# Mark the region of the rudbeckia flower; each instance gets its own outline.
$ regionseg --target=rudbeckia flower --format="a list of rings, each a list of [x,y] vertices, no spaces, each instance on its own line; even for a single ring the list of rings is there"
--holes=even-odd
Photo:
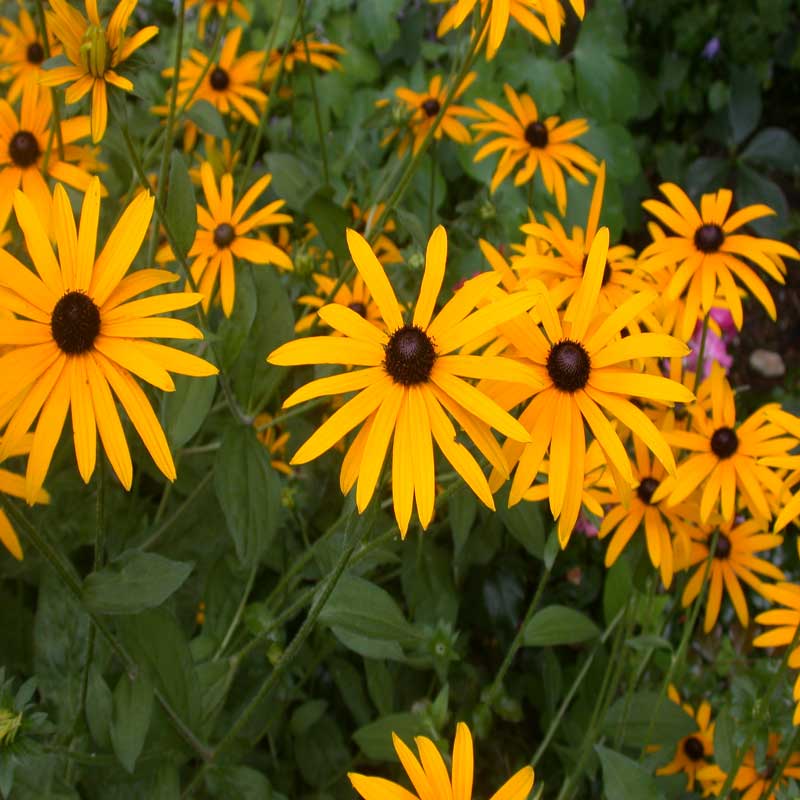
[[[800,441],[800,418],[773,405],[765,408],[765,415],[769,421],[779,426],[779,428]],[[800,492],[796,492],[787,502],[783,503],[777,516],[774,528],[776,533],[780,531],[800,514]],[[793,469],[797,467],[800,457],[794,455],[774,458],[767,457],[760,459],[759,464]]]
[[[233,310],[235,295],[234,257],[246,260],[256,264],[274,264],[283,269],[292,269],[292,261],[285,252],[269,242],[246,236],[256,228],[290,222],[293,218],[277,211],[285,204],[283,200],[272,201],[246,218],[245,216],[271,182],[271,174],[264,175],[247,190],[234,209],[233,202],[233,177],[229,174],[223,175],[218,188],[211,165],[206,162],[201,167],[201,181],[208,208],[197,204],[198,226],[196,237],[188,256],[195,258],[191,265],[191,273],[203,297],[203,308],[208,309],[219,277],[221,305],[226,316],[230,316]]]
[[[667,287],[666,298],[673,301],[685,293],[686,308],[680,337],[688,341],[697,320],[718,306],[717,293],[722,293],[737,328],[741,329],[743,318],[741,294],[735,278],[760,302],[772,319],[776,319],[776,307],[766,285],[744,259],[758,266],[779,283],[784,283],[785,266],[782,258],[800,259],[800,254],[795,248],[776,240],[748,235],[737,231],[752,221],[775,213],[770,207],[761,204],[747,206],[728,216],[733,196],[731,190],[721,189],[717,192],[703,195],[699,212],[684,191],[674,184],[666,183],[659,187],[671,205],[655,200],[648,200],[643,203],[644,207],[675,234],[655,241],[644,250],[640,257],[644,266],[650,269],[675,265],[676,269]]]
[[[678,741],[673,759],[666,765],[656,770],[656,775],[672,775],[680,773],[686,773],[686,791],[694,791],[698,771],[712,764],[714,752],[714,741],[715,723],[711,721],[711,706],[706,700],[702,701],[696,710],[690,703],[683,703],[676,688],[670,684],[668,691],[669,699],[684,710],[697,724],[697,730]]]
[[[244,22],[249,23],[251,19],[250,13],[240,0],[185,0],[185,11],[199,7],[197,29],[198,38],[204,38],[207,22],[214,11],[219,18],[224,19],[228,8],[230,8],[230,12]]]
[[[497,326],[499,332],[514,346],[510,352],[534,370],[543,387],[487,385],[486,390],[505,410],[527,402],[519,420],[532,436],[529,444],[507,441],[503,448],[510,465],[517,464],[509,495],[509,505],[517,503],[530,488],[549,448],[549,505],[555,519],[563,513],[566,521],[558,526],[561,545],[565,547],[580,508],[586,446],[584,422],[588,425],[606,456],[619,492],[626,496],[635,481],[628,454],[606,413],[637,434],[669,471],[676,469],[672,452],[661,433],[630,398],[637,397],[664,403],[692,401],[694,395],[682,385],[660,376],[646,374],[625,364],[635,359],[686,355],[688,348],[677,339],[658,333],[633,334],[621,339],[619,333],[646,310],[655,299],[655,292],[638,292],[610,315],[601,313],[597,306],[608,249],[608,228],[600,228],[591,246],[583,281],[566,312],[558,313],[544,287],[533,314],[542,322],[544,334],[530,314]],[[503,477],[495,472],[492,485],[497,486]]]
[[[369,290],[361,274],[357,274],[350,283],[342,283],[331,298],[331,302],[348,307],[363,318],[379,327],[383,326],[383,320],[380,309],[372,298]],[[312,277],[317,287],[317,295],[303,295],[297,298],[298,304],[318,309],[326,305],[326,300],[339,282],[333,277],[316,272]],[[302,316],[295,325],[295,331],[299,333],[308,330],[318,317],[317,311]]]
[[[362,513],[373,495],[392,436],[392,487],[395,514],[402,536],[407,532],[415,496],[420,525],[426,529],[433,516],[435,485],[433,440],[460,476],[489,508],[495,508],[486,478],[474,457],[457,439],[449,413],[491,462],[505,466],[490,427],[521,442],[529,439],[521,425],[463,378],[497,378],[532,387],[539,386],[530,369],[508,358],[454,354],[468,340],[529,309],[537,299],[536,292],[520,292],[473,312],[474,308],[500,280],[490,272],[466,282],[433,318],[433,312],[445,273],[447,242],[445,230],[439,225],[428,242],[424,276],[411,323],[405,321],[387,274],[364,237],[348,228],[347,241],[354,263],[382,314],[383,329],[366,321],[354,310],[334,303],[319,309],[320,318],[344,336],[309,337],[284,344],[268,356],[269,363],[285,366],[305,364],[336,364],[366,367],[311,381],[286,398],[284,408],[321,396],[358,392],[321,425],[293,456],[291,464],[305,464],[328,450],[357,426],[362,425],[342,464],[339,483],[345,495],[357,481],[356,505]]]
[[[270,453],[271,465],[274,469],[286,475],[291,475],[292,471],[285,460],[286,445],[290,436],[289,431],[279,432],[276,426],[272,425],[273,417],[267,413],[261,413],[255,417],[253,424],[258,439]]]
[[[31,16],[25,8],[20,5],[17,25],[7,15],[0,19],[0,26],[4,32],[0,36],[0,81],[10,81],[5,97],[9,104],[15,103],[22,93],[38,86],[40,78],[44,73],[42,65],[46,57],[44,42]],[[50,48],[50,57],[61,54],[61,49],[56,40],[51,35]],[[46,11],[49,31],[52,27],[52,15]]]
[[[398,800],[472,800],[474,765],[473,742],[468,726],[462,722],[458,722],[453,749],[451,774],[435,745],[428,737],[418,736],[415,740],[419,754],[419,761],[410,748],[394,733],[393,742],[398,757],[405,770],[414,789],[413,794],[400,785],[382,778],[353,773],[347,773],[352,785],[364,800],[387,800],[391,798]],[[491,796],[490,800],[526,800],[534,784],[534,769],[527,765],[513,775],[506,783]]]
[[[403,124],[403,128],[392,131],[381,141],[381,146],[386,146],[402,131],[397,151],[398,156],[402,157],[411,143],[414,155],[419,151],[426,136],[433,125],[448,94],[448,88],[442,84],[441,76],[437,75],[431,79],[427,92],[420,93],[404,87],[397,88],[395,93],[409,115]],[[447,108],[433,135],[435,140],[439,140],[445,134],[458,143],[469,143],[471,139],[470,133],[464,125],[459,121],[458,117],[475,117],[479,114],[472,109],[451,103]],[[471,71],[456,89],[453,99],[457,101],[475,79],[478,74]],[[380,107],[388,104],[388,100],[379,100],[376,105]]]
[[[107,126],[107,83],[128,92],[133,91],[133,83],[115,70],[136,51],[158,33],[157,26],[148,26],[128,37],[125,32],[138,0],[125,0],[116,4],[105,28],[98,13],[97,0],[85,0],[86,18],[65,0],[49,0],[54,16],[51,29],[64,46],[64,51],[72,66],[57,67],[46,71],[39,82],[46,86],[56,86],[72,82],[65,95],[66,103],[75,103],[92,91],[91,116],[91,134],[94,142],[101,141]]]
[[[700,594],[706,574],[709,551],[715,529],[719,531],[708,574],[709,587],[704,620],[704,632],[710,632],[718,617],[724,590],[729,597],[741,625],[746,627],[749,620],[748,605],[740,583],[741,581],[763,596],[767,596],[767,588],[759,575],[775,581],[784,580],[784,573],[768,560],[757,557],[756,553],[771,550],[780,546],[783,540],[781,536],[766,532],[766,521],[758,519],[747,520],[734,527],[733,521],[727,522],[717,519],[715,523],[702,526],[692,525],[687,526],[686,533],[693,542],[688,567],[696,566],[696,570],[686,584],[681,600],[684,607],[688,607]],[[684,526],[683,521],[676,521],[676,529]]]
[[[342,46],[333,43],[316,41],[311,35],[305,39],[292,42],[284,57],[282,50],[274,50],[270,53],[263,80],[270,83],[276,79],[282,58],[284,71],[290,73],[294,71],[298,63],[309,63],[313,66],[325,72],[342,69],[341,64],[336,59],[347,51]]]
[[[714,362],[710,377],[704,381],[703,394],[710,391],[711,403],[710,415],[701,405],[690,408],[691,424],[688,431],[669,431],[665,435],[672,446],[694,453],[679,464],[676,474],[663,482],[652,498],[657,502],[666,497],[669,505],[684,502],[701,484],[700,519],[705,523],[718,503],[723,520],[730,521],[735,517],[737,492],[754,516],[772,519],[772,504],[768,495],[778,499],[783,491],[783,482],[774,470],[760,463],[762,457],[786,456],[799,442],[792,437],[786,436],[783,428],[769,421],[763,408],[757,410],[737,426],[734,394],[720,365]]]
[[[5,250],[0,250],[0,303],[22,319],[0,319],[0,344],[13,346],[0,359],[0,373],[8,378],[0,389],[0,409],[12,402],[11,410],[0,417],[0,426],[9,422],[0,444],[0,461],[13,451],[37,418],[26,474],[26,499],[30,504],[38,496],[70,408],[76,457],[80,475],[87,483],[95,468],[97,432],[113,469],[126,490],[132,483],[132,463],[112,389],[160,470],[172,481],[176,471],[164,433],[147,397],[133,375],[167,392],[176,388],[168,372],[198,376],[216,375],[217,369],[201,358],[171,347],[147,341],[151,336],[202,340],[202,332],[183,320],[153,316],[198,304],[202,295],[181,292],[159,294],[136,300],[130,298],[176,279],[170,271],[144,269],[125,276],[148,230],[154,201],[150,192],[143,192],[125,209],[97,257],[96,244],[100,207],[100,182],[94,177],[85,195],[78,229],[64,187],[57,183],[54,194],[54,230],[59,253],[56,258],[33,203],[17,190],[13,206],[36,272],[31,271]]]
[[[590,129],[585,119],[574,119],[559,126],[559,117],[548,117],[543,123],[539,118],[539,111],[530,95],[517,93],[506,83],[504,89],[513,114],[486,100],[476,100],[482,111],[482,120],[471,125],[477,131],[476,142],[493,134],[500,134],[485,145],[474,155],[477,162],[498,151],[503,150],[488,189],[493,192],[524,158],[524,163],[514,177],[514,186],[520,186],[532,179],[540,167],[545,187],[555,197],[559,212],[563,215],[567,208],[567,185],[564,180],[564,171],[584,186],[589,181],[583,171],[596,172],[598,167],[594,156],[571,141]]]
[[[19,118],[6,100],[0,99],[0,230],[4,226],[10,214],[16,189],[21,188],[33,203],[46,231],[51,233],[52,198],[46,177],[52,177],[83,192],[87,190],[93,176],[79,165],[85,154],[83,149],[73,143],[90,135],[90,119],[86,115],[60,121],[63,146],[63,160],[59,155],[57,144],[51,133],[52,102],[49,90],[40,91],[36,86],[23,94]]]
[[[252,125],[258,125],[258,116],[253,109],[253,105],[262,110],[268,99],[262,90],[256,88],[264,58],[263,52],[251,51],[237,58],[237,53],[241,40],[243,28],[237,27],[227,33],[218,62],[209,66],[208,57],[198,50],[192,49],[188,58],[182,60],[178,87],[177,102],[180,106],[192,104],[201,99],[209,102],[224,116],[235,112]],[[169,67],[161,73],[169,79],[174,75],[174,69]],[[196,82],[205,71],[205,77],[195,91]]]

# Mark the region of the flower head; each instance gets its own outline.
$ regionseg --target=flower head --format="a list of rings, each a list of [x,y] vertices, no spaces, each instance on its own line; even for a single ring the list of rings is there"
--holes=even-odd
[[[251,19],[251,14],[240,0],[186,0],[185,5],[186,12],[198,7],[197,35],[201,38],[205,37],[206,25],[213,12],[220,18],[226,17],[226,11],[230,5],[230,12],[245,23],[249,23]]]

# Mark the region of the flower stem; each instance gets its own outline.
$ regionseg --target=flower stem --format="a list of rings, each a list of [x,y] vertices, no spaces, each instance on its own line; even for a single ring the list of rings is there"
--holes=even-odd
[[[322,123],[318,97],[316,86],[316,79],[314,67],[312,63],[307,38],[307,33],[304,18],[304,14],[300,14],[300,28],[309,76],[312,101],[320,144],[320,153],[322,161],[323,174],[325,186],[330,186],[330,179],[327,149]]]
[[[708,330],[709,328],[710,312],[704,316],[701,332],[701,337],[696,364],[695,371],[694,394],[696,395],[703,376],[704,366],[704,361]]]

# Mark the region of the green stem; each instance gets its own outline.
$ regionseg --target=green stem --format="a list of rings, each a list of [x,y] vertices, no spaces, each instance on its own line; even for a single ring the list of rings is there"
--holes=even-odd
[[[696,366],[694,388],[694,394],[696,395],[703,376],[704,364],[704,360],[710,316],[710,312],[704,316],[701,333],[701,337]]]
[[[211,661],[217,661],[223,654],[235,632],[243,614],[257,574],[259,563],[258,559],[254,559],[241,599],[225,635]]]
[[[325,186],[330,186],[330,180],[327,150],[324,131],[323,130],[318,98],[316,87],[316,79],[314,66],[311,62],[310,52],[307,39],[307,33],[304,20],[304,14],[300,14],[300,28],[309,74],[312,101],[320,144],[320,152],[322,163]]]
[[[437,148],[435,139],[431,146],[430,163],[430,174],[429,191],[428,226],[429,234],[433,232],[435,212],[435,178],[436,154]]]

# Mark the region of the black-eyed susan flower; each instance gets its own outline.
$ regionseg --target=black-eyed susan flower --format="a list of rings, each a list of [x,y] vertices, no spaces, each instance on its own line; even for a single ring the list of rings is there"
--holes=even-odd
[[[574,306],[570,320],[556,310],[544,286],[534,312],[544,328],[544,334],[530,314],[496,326],[513,347],[509,352],[533,370],[542,383],[541,387],[487,384],[486,391],[506,410],[526,402],[519,420],[532,436],[529,444],[507,441],[503,448],[510,465],[517,464],[508,499],[511,506],[520,500],[535,480],[546,452],[550,451],[549,502],[554,519],[563,513],[574,518],[580,505],[586,447],[585,422],[604,451],[618,490],[625,496],[635,482],[628,453],[608,416],[635,432],[670,472],[675,468],[673,453],[661,433],[630,398],[643,398],[666,404],[691,401],[694,395],[680,384],[660,376],[646,374],[626,364],[636,359],[686,355],[688,348],[677,339],[657,333],[642,333],[620,338],[620,332],[652,304],[656,293],[647,291],[636,294],[608,316],[596,308],[608,251],[608,228],[600,228],[591,246],[582,285],[573,298]],[[502,475],[493,474],[493,485],[499,485]],[[568,534],[560,540],[566,546]]]
[[[582,185],[588,184],[585,171],[594,172],[598,169],[596,158],[571,141],[589,130],[586,119],[575,119],[561,124],[558,117],[552,116],[541,122],[535,102],[529,95],[516,93],[510,85],[504,84],[504,90],[513,114],[484,99],[476,101],[482,112],[480,121],[471,124],[476,133],[476,142],[496,133],[496,137],[485,143],[475,154],[474,160],[478,162],[495,152],[503,151],[490,184],[490,191],[494,192],[503,180],[519,165],[514,181],[515,186],[522,185],[533,179],[538,168],[541,172],[546,191],[555,196],[560,213],[564,214],[568,204],[564,171]]]
[[[405,87],[396,88],[395,95],[401,102],[405,114],[405,118],[401,127],[391,131],[381,141],[381,146],[386,146],[399,135],[398,156],[402,157],[411,144],[413,154],[417,153],[431,128],[434,124],[448,94],[448,87],[442,83],[441,76],[435,75],[430,81],[427,92],[417,92]],[[468,143],[472,140],[469,131],[457,117],[476,117],[479,113],[467,107],[451,103],[447,107],[433,134],[435,140],[441,139],[444,134],[459,143]],[[461,82],[454,93],[453,100],[458,100],[476,78],[477,73],[471,71]],[[381,100],[376,104],[380,107],[388,104],[388,100]]]
[[[317,41],[311,35],[305,38],[291,43],[284,56],[282,50],[274,50],[270,53],[264,75],[264,80],[269,83],[275,80],[279,71],[281,60],[283,60],[283,71],[288,72],[293,72],[299,62],[309,64],[325,72],[341,70],[342,66],[336,58],[346,53],[345,48],[335,43]]]
[[[209,66],[207,56],[197,49],[192,49],[188,58],[182,61],[178,88],[177,103],[189,107],[198,100],[207,100],[223,115],[239,115],[252,125],[258,125],[258,117],[253,106],[261,110],[266,106],[267,96],[256,87],[265,55],[258,51],[251,51],[237,57],[243,29],[238,27],[227,33],[217,62]],[[162,74],[170,79],[175,71],[169,67]],[[205,76],[198,87],[197,82],[205,71]]]
[[[197,24],[197,34],[202,39],[205,35],[206,26],[213,13],[220,19],[225,19],[228,7],[231,13],[239,19],[246,23],[250,23],[251,17],[250,12],[240,0],[186,0],[185,5],[186,12],[197,8],[198,19]]]
[[[13,205],[35,272],[31,271],[5,250],[0,250],[0,285],[3,305],[22,319],[0,319],[0,344],[12,346],[0,359],[0,373],[8,377],[0,390],[0,409],[14,403],[0,420],[0,425],[8,424],[0,444],[0,460],[14,450],[38,416],[27,466],[26,498],[29,503],[37,498],[70,408],[74,445],[80,475],[87,483],[95,468],[97,432],[116,475],[127,489],[131,486],[133,465],[112,390],[159,468],[169,480],[175,479],[175,469],[166,438],[147,397],[134,376],[168,392],[175,389],[170,372],[203,377],[217,373],[216,368],[203,359],[174,348],[146,340],[152,338],[203,339],[200,330],[185,321],[154,315],[194,306],[202,296],[183,292],[159,294],[136,300],[130,298],[176,279],[174,273],[146,268],[125,276],[147,232],[155,202],[149,193],[142,193],[127,207],[112,230],[100,254],[96,255],[100,202],[100,181],[94,177],[85,195],[78,228],[65,189],[57,183],[54,194],[54,230],[59,253],[57,258],[32,202],[18,190]]]
[[[275,365],[334,364],[366,367],[311,381],[286,398],[284,408],[321,396],[358,392],[321,425],[293,456],[291,464],[305,464],[328,450],[357,426],[362,425],[341,465],[340,484],[345,494],[357,483],[356,504],[362,513],[373,495],[392,436],[392,486],[395,515],[402,535],[406,536],[415,497],[421,527],[426,528],[433,517],[435,488],[433,440],[463,479],[490,509],[495,505],[485,477],[473,455],[457,439],[449,413],[490,461],[502,464],[502,455],[489,427],[522,442],[529,436],[519,423],[463,378],[492,378],[512,381],[530,387],[539,386],[532,370],[508,358],[454,354],[464,343],[504,320],[526,311],[538,298],[535,292],[521,292],[473,312],[474,308],[500,280],[491,272],[467,281],[434,318],[433,312],[445,272],[448,238],[440,225],[428,241],[424,276],[411,322],[405,322],[398,300],[384,270],[365,238],[348,228],[347,239],[351,256],[381,313],[384,329],[368,322],[353,309],[334,303],[319,309],[320,318],[344,336],[316,336],[289,342],[271,353],[267,360]]]
[[[453,749],[450,774],[436,746],[429,738],[421,736],[415,738],[419,756],[419,760],[405,743],[393,732],[393,744],[398,757],[413,787],[413,793],[396,783],[382,778],[353,773],[347,773],[354,788],[364,800],[467,800],[471,800],[474,770],[474,758],[472,736],[466,723],[458,722]],[[535,775],[532,767],[526,766],[517,772],[499,789],[491,796],[490,800],[526,800],[534,784]]]
[[[116,4],[106,26],[99,16],[97,0],[85,0],[86,18],[65,0],[51,0],[50,5],[54,15],[51,26],[53,32],[62,43],[64,51],[72,66],[56,67],[45,72],[40,81],[45,86],[55,86],[71,83],[65,94],[66,103],[76,103],[91,91],[91,134],[94,142],[101,141],[107,126],[107,83],[128,92],[133,91],[134,84],[115,70],[136,51],[158,33],[157,26],[147,26],[128,38],[125,32],[138,0],[126,0]]]
[[[74,143],[90,135],[90,120],[88,116],[74,117],[60,122],[63,147],[63,160],[59,154],[55,139],[51,135],[52,102],[49,90],[41,91],[35,86],[23,94],[19,117],[5,100],[0,99],[0,230],[4,226],[10,214],[16,189],[21,188],[33,203],[46,231],[51,232],[52,197],[46,178],[51,177],[84,192],[88,187],[93,176],[79,164],[85,156],[83,149]]]
[[[207,309],[213,297],[217,283],[223,311],[227,317],[232,314],[235,297],[235,281],[234,258],[244,259],[256,264],[273,264],[283,269],[292,269],[292,262],[287,253],[270,242],[247,236],[257,228],[291,222],[291,216],[277,211],[285,204],[283,200],[272,201],[246,217],[247,213],[267,188],[272,176],[266,173],[248,189],[234,208],[233,201],[233,176],[227,173],[222,176],[218,187],[211,165],[206,162],[201,166],[201,180],[207,207],[197,204],[198,228],[189,256],[194,258],[190,270],[203,297],[203,307]]]
[[[677,472],[663,482],[654,495],[655,502],[667,496],[669,506],[682,502],[701,486],[700,518],[704,523],[718,506],[723,520],[733,520],[739,496],[755,516],[771,519],[773,515],[771,498],[779,498],[783,492],[783,483],[774,469],[759,463],[762,457],[786,456],[798,443],[796,439],[785,435],[785,430],[767,419],[763,408],[757,410],[737,426],[734,394],[720,365],[714,363],[704,391],[708,391],[711,399],[711,414],[699,404],[689,408],[691,423],[687,431],[673,430],[665,434],[671,445],[692,453],[679,464]]]
[[[0,542],[17,561],[23,559],[23,551],[16,532],[4,511],[0,508]],[[18,475],[4,468],[0,468],[0,492],[15,497],[26,498],[26,482],[24,476]],[[29,454],[32,443],[32,436],[28,435],[21,438],[8,454],[8,457]],[[50,498],[46,491],[41,488],[34,498],[35,503],[48,503]]]
[[[644,250],[640,256],[645,266],[651,269],[664,266],[676,266],[666,291],[667,299],[672,300],[685,295],[686,309],[680,336],[688,341],[697,320],[719,305],[717,295],[722,295],[736,325],[740,330],[743,320],[741,294],[737,280],[761,303],[772,319],[776,318],[775,304],[766,286],[747,261],[758,266],[776,281],[783,284],[786,268],[782,258],[800,259],[800,254],[795,248],[776,240],[748,235],[737,231],[752,221],[776,212],[762,204],[747,206],[728,216],[734,194],[726,189],[703,195],[699,212],[684,191],[674,184],[666,183],[659,187],[671,205],[655,200],[647,200],[642,205],[675,234],[656,240]]]
[[[677,743],[673,759],[655,772],[659,775],[672,775],[680,773],[686,774],[686,789],[691,792],[695,790],[698,771],[713,763],[715,723],[711,721],[711,705],[704,699],[696,709],[690,704],[682,702],[677,689],[671,684],[668,689],[669,699],[684,710],[697,724],[697,730],[682,738]]]
[[[718,617],[724,592],[730,599],[740,623],[745,627],[749,620],[748,605],[740,581],[761,595],[765,595],[765,587],[762,577],[776,582],[784,579],[784,573],[771,562],[755,554],[779,547],[783,541],[781,536],[766,532],[767,525],[764,519],[751,519],[734,526],[734,521],[725,522],[717,518],[705,525],[690,524],[685,532],[692,541],[688,568],[696,566],[695,572],[687,582],[682,597],[682,603],[686,608],[699,596],[707,573],[709,584],[704,621],[704,630],[707,634],[713,627]],[[718,529],[717,540],[708,571],[706,566],[714,534]],[[680,529],[685,523],[676,520],[675,527]]]
[[[384,324],[380,309],[371,296],[369,289],[360,273],[355,275],[351,282],[343,283],[336,289],[338,281],[333,277],[320,273],[316,273],[312,276],[318,292],[314,295],[301,295],[296,302],[304,306],[319,309],[326,305],[326,298],[331,297],[330,302],[348,307],[360,316],[375,325],[382,328]],[[317,310],[301,317],[295,325],[295,332],[301,332],[309,329],[317,318]],[[335,293],[330,297],[335,288]]]
[[[9,83],[5,97],[9,104],[15,103],[23,92],[39,85],[39,80],[44,73],[42,65],[46,57],[46,51],[43,40],[31,16],[25,8],[20,5],[17,24],[5,15],[0,21],[0,28],[4,31],[0,35],[0,81]],[[49,44],[50,56],[54,57],[61,53],[61,49],[56,40],[51,35]],[[51,19],[51,15],[46,12],[46,18]],[[49,23],[48,30],[52,29]]]
[[[764,408],[764,414],[770,422],[777,425],[784,431],[800,441],[800,418],[787,412],[778,406],[772,404]],[[779,532],[800,514],[800,492],[796,492],[788,501],[781,504],[774,528],[775,532]],[[796,456],[772,458],[768,456],[760,460],[760,464],[794,469],[799,466],[800,457]]]

